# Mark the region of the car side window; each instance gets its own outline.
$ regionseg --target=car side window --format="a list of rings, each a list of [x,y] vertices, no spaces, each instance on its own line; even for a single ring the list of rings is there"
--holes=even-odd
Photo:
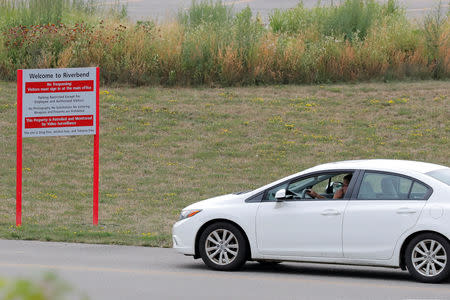
[[[275,196],[276,192],[282,189],[286,189],[286,200],[297,200],[302,198],[302,193],[307,187],[311,187],[314,183],[316,177],[311,177],[307,178],[302,178],[298,180],[282,184],[270,189],[265,193],[263,201],[266,202],[275,202],[276,200]]]
[[[262,201],[267,202],[275,202],[276,200],[275,196],[276,192],[282,189],[286,189],[288,184],[289,183],[284,183],[284,184],[276,186],[276,187],[270,189],[266,192]]]
[[[262,201],[264,193],[262,192],[259,193],[250,197],[245,200],[246,203],[258,203]]]
[[[304,178],[297,181],[291,182],[287,188],[286,195],[288,199],[293,200],[298,200],[303,198],[304,199],[305,197],[304,190],[309,187],[313,187],[312,186],[314,182],[314,178],[312,177],[308,177],[310,178]]]
[[[409,199],[414,200],[425,200],[430,191],[429,192],[429,188],[422,184],[417,182],[414,182],[410,194]]]
[[[405,200],[409,199],[416,200],[420,200],[425,199],[429,191],[428,187],[409,178],[392,174],[372,172],[365,172],[357,197],[358,200]]]
[[[346,190],[348,185],[344,183],[348,180],[348,176],[354,173],[351,171],[347,172],[339,172],[316,174],[303,177],[276,186],[267,190],[262,201],[265,202],[274,202],[278,200],[274,197],[278,191],[282,189],[286,189],[286,196],[282,201],[295,201],[304,200],[308,201],[315,200],[332,200],[337,191],[342,189]],[[340,198],[344,198],[345,194],[342,194]],[[310,194],[314,190],[314,195]]]

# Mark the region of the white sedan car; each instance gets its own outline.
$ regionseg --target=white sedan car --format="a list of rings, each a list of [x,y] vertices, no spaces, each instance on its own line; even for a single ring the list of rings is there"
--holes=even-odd
[[[203,259],[205,265],[217,270],[234,270],[240,268],[248,259],[270,264],[283,261],[313,262],[393,267],[407,269],[414,278],[424,282],[440,282],[450,275],[450,167],[420,162],[393,160],[359,160],[323,164],[290,176],[249,192],[225,195],[194,203],[182,210],[179,221],[173,225],[173,247],[181,253]]]

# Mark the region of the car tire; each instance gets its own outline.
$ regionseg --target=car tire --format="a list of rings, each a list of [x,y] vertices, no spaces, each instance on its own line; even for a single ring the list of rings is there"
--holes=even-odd
[[[434,233],[425,233],[417,236],[410,241],[405,251],[405,260],[407,268],[412,277],[413,277],[419,281],[427,283],[438,283],[448,278],[450,271],[450,243],[443,237]]]
[[[207,266],[213,269],[223,271],[228,271],[237,270],[245,264],[248,250],[246,241],[241,231],[235,226],[229,223],[223,222],[219,222],[209,225],[201,234],[198,246],[200,256]]]

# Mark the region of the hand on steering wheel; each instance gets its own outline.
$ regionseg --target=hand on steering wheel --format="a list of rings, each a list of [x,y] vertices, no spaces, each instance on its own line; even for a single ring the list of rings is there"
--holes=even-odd
[[[307,195],[311,198],[314,199],[315,197],[308,193],[306,192],[310,189],[304,189],[301,194],[301,199],[307,199],[306,195]]]

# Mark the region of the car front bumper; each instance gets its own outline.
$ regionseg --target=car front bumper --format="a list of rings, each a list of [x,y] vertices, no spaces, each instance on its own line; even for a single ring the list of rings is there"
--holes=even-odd
[[[196,234],[200,226],[194,220],[189,218],[190,219],[186,219],[176,222],[173,226],[172,231],[172,235],[173,247],[176,251],[185,255],[195,255],[195,244]]]

